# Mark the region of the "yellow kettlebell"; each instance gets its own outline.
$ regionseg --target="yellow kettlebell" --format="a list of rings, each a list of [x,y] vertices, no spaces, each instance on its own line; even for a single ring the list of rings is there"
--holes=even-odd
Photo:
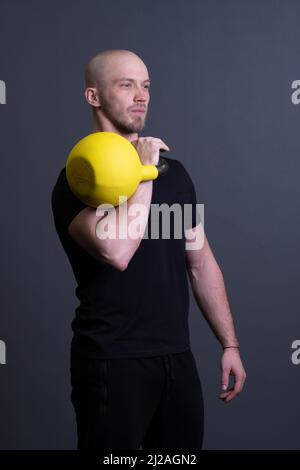
[[[142,165],[138,154],[132,143],[125,138],[113,132],[95,132],[83,138],[73,147],[68,156],[66,164],[66,177],[71,190],[80,200],[89,206],[96,208],[101,204],[106,203],[116,206],[120,204],[119,196],[125,196],[123,202],[132,196],[141,181],[154,180],[167,169],[167,162],[161,157],[159,165]]]

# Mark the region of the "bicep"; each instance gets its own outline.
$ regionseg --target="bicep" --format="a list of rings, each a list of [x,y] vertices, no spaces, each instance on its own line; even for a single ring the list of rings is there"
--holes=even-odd
[[[96,216],[96,209],[91,207],[87,207],[82,210],[75,216],[71,222],[68,227],[68,233],[77,244],[93,257],[100,261],[105,262],[105,258],[101,255],[95,232],[95,228],[98,221],[106,215]]]

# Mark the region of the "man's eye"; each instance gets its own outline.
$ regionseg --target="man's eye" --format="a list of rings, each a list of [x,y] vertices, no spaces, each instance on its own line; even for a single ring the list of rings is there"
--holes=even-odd
[[[124,86],[127,87],[131,85],[128,83],[126,84],[121,84],[121,86]]]

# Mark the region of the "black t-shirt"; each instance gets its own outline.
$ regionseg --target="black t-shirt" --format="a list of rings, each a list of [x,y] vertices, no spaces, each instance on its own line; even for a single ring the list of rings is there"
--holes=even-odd
[[[75,292],[79,302],[71,325],[73,330],[72,353],[81,357],[116,358],[143,357],[184,351],[190,349],[190,342],[188,321],[189,303],[188,278],[185,263],[185,246],[184,229],[181,238],[174,237],[174,218],[171,211],[171,223],[170,238],[163,238],[161,228],[159,232],[159,238],[151,238],[151,227],[157,227],[151,220],[152,204],[179,204],[183,210],[183,203],[192,205],[192,221],[182,224],[182,229],[196,226],[201,219],[196,207],[196,197],[194,185],[186,169],[178,160],[164,157],[169,165],[168,171],[153,181],[153,191],[146,233],[139,246],[125,270],[121,271],[94,258],[76,243],[67,230],[72,219],[87,206],[76,197],[69,188],[66,178],[65,166],[61,171],[52,191],[52,208],[55,226],[60,240],[71,264],[77,284]]]

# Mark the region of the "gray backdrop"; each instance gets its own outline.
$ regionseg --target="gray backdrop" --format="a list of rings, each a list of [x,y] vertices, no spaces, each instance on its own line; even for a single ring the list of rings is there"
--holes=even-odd
[[[0,5],[0,78],[6,85],[6,104],[0,104],[1,146],[1,239],[2,263],[0,338],[6,345],[6,364],[0,365],[0,449],[76,449],[75,417],[70,399],[69,368],[70,323],[77,305],[73,275],[54,228],[50,202],[50,193],[70,149],[78,139],[91,132],[91,113],[84,99],[83,69],[87,60],[100,50],[119,48],[132,50],[142,58],[148,67],[152,84],[150,108],[146,129],[140,134],[161,137],[172,149],[168,156],[180,159],[192,176],[200,202],[205,204],[205,230],[215,256],[223,272],[248,377],[243,394],[226,406],[219,398],[221,348],[192,298],[190,316],[191,342],[204,390],[205,406],[205,449],[299,449],[299,367],[291,362],[291,343],[300,337],[299,304],[299,236],[300,106],[291,99],[293,80],[300,80],[300,2],[296,0],[215,0],[159,1],[129,0],[29,1],[1,0]]]

